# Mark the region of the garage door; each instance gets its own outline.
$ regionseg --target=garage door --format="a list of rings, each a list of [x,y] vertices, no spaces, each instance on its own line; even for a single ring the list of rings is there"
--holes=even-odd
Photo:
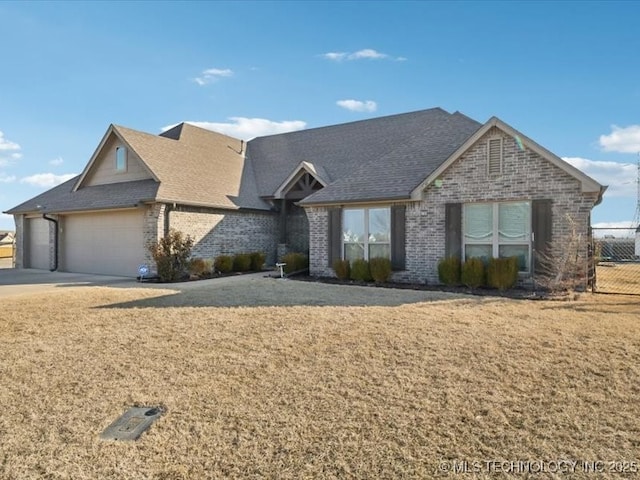
[[[144,262],[145,255],[143,233],[143,213],[139,209],[129,211],[72,215],[64,217],[64,224],[61,236],[64,250],[63,260],[64,270],[71,272],[88,273],[136,277],[139,265]]]
[[[28,247],[27,262],[27,267],[37,269],[50,269],[49,232],[49,222],[42,218],[27,218],[27,243]]]

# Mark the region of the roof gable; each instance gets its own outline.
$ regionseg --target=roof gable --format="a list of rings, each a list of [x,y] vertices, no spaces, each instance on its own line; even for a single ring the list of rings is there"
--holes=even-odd
[[[416,200],[421,199],[423,190],[440,176],[446,170],[466,152],[476,144],[491,128],[495,127],[501,130],[508,135],[518,140],[522,144],[523,148],[528,148],[543,158],[573,177],[580,182],[581,186],[583,192],[595,192],[602,193],[605,188],[596,181],[576,168],[566,162],[559,157],[515,129],[498,118],[494,116],[472,135],[436,169],[427,176],[411,193],[411,199]]]
[[[330,182],[326,187],[303,200],[300,204],[322,203],[379,198],[408,198],[413,188],[472,134],[481,124],[457,112],[451,114],[439,108],[425,110],[337,125],[257,138],[248,143],[247,156],[253,160],[260,195],[271,199],[300,164],[301,158],[313,165],[318,172],[322,168]]]

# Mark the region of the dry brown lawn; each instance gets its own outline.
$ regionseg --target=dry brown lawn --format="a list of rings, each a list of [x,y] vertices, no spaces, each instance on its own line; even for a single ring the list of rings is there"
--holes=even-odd
[[[597,267],[597,272],[596,283],[598,292],[632,294],[640,295],[640,264],[636,263],[624,263],[602,262]]]
[[[518,301],[503,299],[254,279],[238,285],[187,289],[181,293],[149,288],[80,287],[3,298],[0,320],[0,479],[392,478],[440,478],[441,462],[528,461],[640,461],[640,307],[637,297],[584,295],[576,301]],[[131,405],[162,405],[167,411],[136,443],[100,441],[98,434]],[[447,475],[451,478],[632,478],[614,473],[562,475],[488,472],[484,467],[474,475]],[[358,306],[368,299],[373,306]]]

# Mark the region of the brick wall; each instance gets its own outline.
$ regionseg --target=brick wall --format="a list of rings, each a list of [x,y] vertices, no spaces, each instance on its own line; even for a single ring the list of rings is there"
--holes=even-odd
[[[309,224],[309,244],[310,250],[309,254],[310,274],[316,276],[334,276],[334,272],[328,265],[329,254],[328,223],[328,210],[323,207],[305,207]]]
[[[424,193],[422,201],[406,205],[406,271],[394,273],[394,281],[438,283],[437,263],[445,254],[445,204],[453,202],[460,203],[547,199],[552,199],[552,240],[556,255],[561,245],[566,244],[574,229],[582,241],[581,258],[586,259],[590,211],[597,199],[597,193],[582,194],[580,182],[573,177],[528,149],[521,150],[514,139],[494,127],[448,169],[441,177],[442,183],[441,188],[431,184]],[[306,209],[310,224],[311,274],[320,276],[334,274],[327,266],[327,212],[324,208],[312,207]],[[496,135],[503,137],[503,169],[501,175],[491,176],[487,174],[487,139]]]
[[[240,212],[220,210],[179,207],[169,213],[169,227],[190,235],[194,240],[193,256],[211,258],[223,254],[233,254],[246,252],[261,251],[267,255],[266,264],[275,264],[278,236],[278,216],[270,212]]]

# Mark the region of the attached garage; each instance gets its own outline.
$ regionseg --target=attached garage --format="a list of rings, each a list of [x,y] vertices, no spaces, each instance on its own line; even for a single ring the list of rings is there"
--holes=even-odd
[[[61,238],[63,256],[61,269],[71,272],[113,275],[133,277],[137,275],[139,265],[144,263],[145,255],[143,225],[143,212],[138,209],[130,210],[96,213],[76,214],[64,216]]]
[[[50,269],[50,254],[49,231],[50,222],[41,217],[26,218],[26,227],[27,237],[26,248],[27,246],[26,265],[27,268],[42,269]]]

